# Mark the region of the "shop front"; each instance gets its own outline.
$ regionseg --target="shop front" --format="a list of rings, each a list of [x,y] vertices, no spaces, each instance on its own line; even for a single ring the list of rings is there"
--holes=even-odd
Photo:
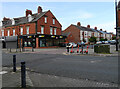
[[[50,35],[38,34],[40,35],[36,34],[38,35],[33,35],[23,36],[19,37],[22,39],[22,47],[31,47],[35,48],[44,47],[60,46],[60,43],[65,42],[65,36],[59,35]]]
[[[65,41],[65,36],[55,35],[38,35],[39,43],[39,47],[47,47],[56,46],[60,46],[60,43]]]

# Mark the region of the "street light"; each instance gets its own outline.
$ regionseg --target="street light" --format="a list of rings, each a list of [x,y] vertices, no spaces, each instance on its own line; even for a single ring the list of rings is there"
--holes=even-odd
[[[115,0],[115,5],[116,17],[116,51],[118,51],[118,40],[117,38],[118,34],[117,36],[118,26],[118,17],[117,4],[117,0]]]

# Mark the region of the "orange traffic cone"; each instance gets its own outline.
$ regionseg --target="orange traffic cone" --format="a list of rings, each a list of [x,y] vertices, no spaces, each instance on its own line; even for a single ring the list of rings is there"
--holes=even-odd
[[[73,53],[73,44],[70,52],[71,53]]]

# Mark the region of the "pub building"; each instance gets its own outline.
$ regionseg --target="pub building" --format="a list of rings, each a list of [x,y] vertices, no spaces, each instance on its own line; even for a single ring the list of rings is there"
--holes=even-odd
[[[10,48],[9,47],[11,43],[12,44],[11,47],[17,45],[17,48],[26,47],[32,47],[36,48],[45,47],[58,46],[65,41],[66,36],[63,36],[62,33],[62,26],[56,18],[52,13],[50,10],[46,11],[43,12],[42,8],[39,6],[38,5],[37,13],[34,14],[33,15],[31,10],[26,9],[26,16],[12,19],[4,17],[2,23],[2,33],[6,39],[6,47]],[[13,40],[14,38],[14,42]]]

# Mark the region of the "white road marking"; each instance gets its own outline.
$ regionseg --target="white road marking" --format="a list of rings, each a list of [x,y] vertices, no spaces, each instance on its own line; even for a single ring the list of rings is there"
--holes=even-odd
[[[8,73],[7,71],[2,71],[1,70],[0,75]]]

